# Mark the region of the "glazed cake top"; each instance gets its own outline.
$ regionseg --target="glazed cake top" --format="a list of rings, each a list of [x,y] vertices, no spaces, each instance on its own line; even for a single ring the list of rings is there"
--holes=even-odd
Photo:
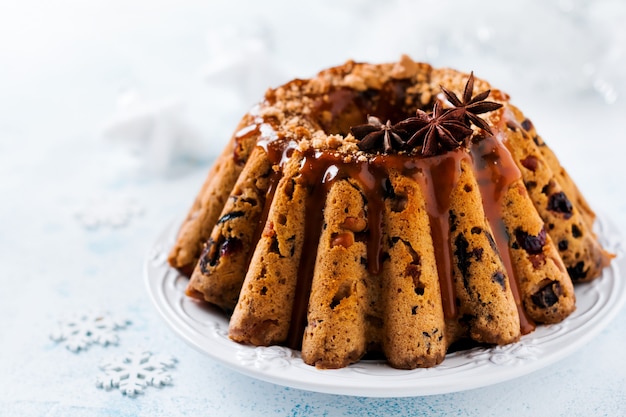
[[[421,113],[423,119],[438,104],[442,113],[455,108],[443,90],[457,97],[463,97],[468,81],[472,82],[469,93],[476,91],[487,93],[498,105],[491,106],[494,110],[508,102],[508,95],[498,90],[489,91],[491,87],[488,83],[467,74],[450,69],[435,69],[427,64],[415,62],[405,55],[397,63],[377,64],[362,64],[349,61],[342,66],[324,70],[315,77],[307,80],[297,79],[275,89],[268,90],[264,101],[251,112],[255,124],[260,124],[262,134],[258,144],[267,148],[268,144],[288,149],[327,151],[343,156],[347,162],[354,159],[363,161],[380,154],[393,153],[428,156],[422,148],[423,140],[413,141],[412,146],[394,147],[393,151],[387,146],[367,147],[359,144],[360,136],[352,129],[369,121],[390,127],[409,118],[415,119],[416,112]],[[490,111],[480,116],[486,121],[483,126],[486,130],[500,124],[503,111]],[[471,123],[465,123],[478,134],[479,129]],[[461,137],[453,131],[458,140],[463,143],[466,138]],[[431,155],[446,150],[435,148]],[[406,133],[415,133],[416,128]],[[368,118],[374,115],[375,121]]]

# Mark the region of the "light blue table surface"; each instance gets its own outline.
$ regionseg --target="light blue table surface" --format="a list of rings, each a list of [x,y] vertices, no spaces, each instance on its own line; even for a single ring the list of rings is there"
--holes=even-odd
[[[621,311],[607,328],[571,356],[526,376],[488,387],[452,394],[410,398],[368,398],[322,394],[278,386],[241,375],[189,347],[170,330],[152,305],[145,289],[142,267],[151,244],[168,223],[184,214],[204,179],[206,172],[239,118],[269,86],[351,59],[372,61],[395,60],[403,52],[438,65],[473,71],[511,94],[513,102],[523,109],[569,170],[595,208],[612,219],[620,230],[626,230],[625,159],[626,71],[626,8],[620,2],[558,2],[558,6],[528,0],[511,7],[487,0],[479,11],[459,2],[391,2],[383,7],[376,2],[336,1],[293,3],[199,2],[189,0],[145,2],[80,1],[0,3],[0,416],[173,416],[177,415],[276,416],[413,416],[432,415],[487,416],[519,415],[618,416],[626,413],[626,311]],[[134,398],[95,387],[102,359],[125,354],[133,348],[176,357],[169,386],[149,388]],[[100,310],[131,323],[115,332],[119,343],[106,346],[95,344],[75,354],[50,338],[65,317]]]

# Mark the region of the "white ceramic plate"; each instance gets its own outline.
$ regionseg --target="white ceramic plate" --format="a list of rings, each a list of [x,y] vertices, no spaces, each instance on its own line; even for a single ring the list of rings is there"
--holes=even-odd
[[[501,347],[479,348],[448,354],[442,364],[429,369],[403,370],[393,369],[381,361],[363,361],[340,370],[319,370],[304,363],[297,351],[282,347],[255,347],[238,344],[228,338],[228,319],[220,310],[199,303],[185,296],[184,291],[188,280],[167,265],[166,256],[173,243],[178,224],[171,225],[157,239],[145,262],[145,278],[149,294],[158,311],[175,332],[193,347],[239,372],[271,383],[307,390],[326,393],[375,397],[419,396],[454,392],[486,386],[521,376],[547,366],[565,357],[588,342],[604,328],[617,313],[626,299],[626,285],[619,273],[626,267],[622,241],[616,227],[605,219],[597,221],[597,231],[605,247],[618,255],[598,280],[576,286],[577,310],[562,323],[539,327],[516,343]]]

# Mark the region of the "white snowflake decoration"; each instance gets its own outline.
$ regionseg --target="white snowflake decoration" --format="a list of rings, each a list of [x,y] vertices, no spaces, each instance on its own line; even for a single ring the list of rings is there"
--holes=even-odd
[[[90,313],[75,314],[59,322],[59,327],[49,335],[52,340],[58,343],[63,343],[67,349],[75,353],[81,350],[86,350],[91,344],[98,344],[104,346],[111,345],[117,345],[119,340],[117,330],[123,329],[128,325],[132,323],[128,320],[114,318],[106,314]]]
[[[96,378],[96,386],[102,389],[109,390],[117,388],[125,395],[132,397],[142,393],[147,386],[152,386],[159,387],[172,384],[172,378],[168,371],[176,365],[176,359],[167,355],[154,355],[148,351],[135,350],[128,352],[126,356],[110,358],[104,361],[100,364],[100,368],[103,372]]]
[[[143,207],[132,199],[128,198],[117,198],[100,196],[91,199],[76,211],[76,218],[86,229],[96,229],[102,226],[109,227],[122,227],[127,225],[131,219],[142,215],[144,211]]]

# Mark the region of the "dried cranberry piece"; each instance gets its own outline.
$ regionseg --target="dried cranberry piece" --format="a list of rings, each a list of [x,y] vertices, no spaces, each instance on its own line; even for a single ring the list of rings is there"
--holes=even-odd
[[[536,255],[542,253],[543,247],[546,242],[546,232],[543,227],[537,236],[531,235],[521,229],[517,229],[515,232],[516,240],[519,246],[520,246],[528,253],[532,255]]]
[[[225,240],[221,246],[220,251],[220,256],[230,256],[235,254],[243,249],[243,242],[238,238],[234,237],[230,237]]]
[[[564,214],[565,219],[569,219],[572,215],[573,207],[571,203],[563,191],[555,193],[550,196],[548,202],[548,210]]]
[[[569,274],[571,279],[574,281],[582,280],[586,278],[588,272],[589,271],[584,269],[585,265],[584,261],[579,261],[576,265],[572,267],[568,267],[567,270]]]
[[[524,159],[520,161],[522,165],[523,166],[529,170],[534,172],[537,168],[539,163],[538,159],[534,156],[533,155],[529,155]]]
[[[223,237],[219,236],[222,238],[216,242],[214,239],[210,238],[205,246],[200,259],[200,268],[203,274],[208,273],[208,268],[216,265],[219,257],[219,247],[223,241]]]
[[[202,253],[200,260],[200,268],[203,274],[209,273],[209,267],[214,267],[218,264],[221,257],[233,255],[243,249],[243,243],[239,238],[234,237],[225,238],[221,235],[216,242],[212,237],[207,243]]]
[[[557,303],[560,295],[562,294],[562,290],[559,282],[555,281],[551,281],[531,296],[531,298],[534,304],[541,308],[545,308],[550,307]]]

